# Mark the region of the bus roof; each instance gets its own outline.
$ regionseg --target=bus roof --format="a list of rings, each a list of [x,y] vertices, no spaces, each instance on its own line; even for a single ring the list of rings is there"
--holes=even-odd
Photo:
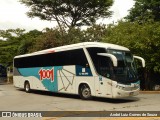
[[[97,42],[83,42],[81,43],[80,43],[68,45],[57,47],[44,50],[35,52],[28,54],[26,54],[13,57],[15,58],[19,58],[24,57],[37,55],[51,53],[63,51],[69,50],[82,48],[85,47],[99,47],[109,49],[107,48],[119,50],[129,51],[129,49],[125,47],[119,45],[107,43]]]

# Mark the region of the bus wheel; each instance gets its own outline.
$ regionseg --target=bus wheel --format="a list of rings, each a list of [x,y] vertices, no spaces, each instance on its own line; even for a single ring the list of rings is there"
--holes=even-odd
[[[25,86],[24,87],[26,92],[29,93],[31,91],[29,82],[25,82]]]
[[[86,100],[91,99],[91,91],[88,85],[86,84],[84,84],[80,86],[79,94],[82,99]]]

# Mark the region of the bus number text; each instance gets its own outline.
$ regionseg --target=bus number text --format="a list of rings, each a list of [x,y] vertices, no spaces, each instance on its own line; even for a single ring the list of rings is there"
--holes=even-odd
[[[46,79],[50,79],[53,83],[54,79],[54,72],[53,67],[51,70],[47,69],[47,70],[41,68],[39,72],[40,78],[40,80]]]

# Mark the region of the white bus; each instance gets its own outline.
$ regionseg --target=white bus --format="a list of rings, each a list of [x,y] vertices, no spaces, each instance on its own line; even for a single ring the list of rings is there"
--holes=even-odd
[[[95,42],[86,42],[82,43],[74,44],[49,49],[36,52],[29,54],[21,55],[14,57],[14,74],[13,78],[14,82],[14,86],[20,88],[24,88],[26,92],[30,92],[30,90],[41,90],[61,93],[74,94],[78,94],[83,99],[89,99],[93,96],[99,97],[114,98],[119,98],[138,95],[140,88],[140,82],[137,75],[136,67],[134,62],[134,58],[141,60],[143,68],[145,66],[145,62],[143,58],[137,56],[133,56],[128,48],[121,46],[112,44]]]

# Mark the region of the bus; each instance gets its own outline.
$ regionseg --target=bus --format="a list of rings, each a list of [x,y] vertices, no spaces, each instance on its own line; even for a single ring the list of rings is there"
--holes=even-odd
[[[83,99],[89,99],[93,96],[97,97],[116,98],[120,98],[138,95],[140,88],[140,82],[138,78],[136,67],[134,59],[139,59],[141,62],[143,67],[145,67],[145,63],[144,59],[138,56],[133,56],[128,48],[121,46],[113,44],[97,42],[85,42],[69,45],[48,49],[28,54],[16,56],[14,58],[14,77],[13,75],[14,86],[20,88],[25,89],[26,92],[30,92],[32,90],[38,90],[49,91],[53,92],[71,94],[75,94],[79,95]]]

